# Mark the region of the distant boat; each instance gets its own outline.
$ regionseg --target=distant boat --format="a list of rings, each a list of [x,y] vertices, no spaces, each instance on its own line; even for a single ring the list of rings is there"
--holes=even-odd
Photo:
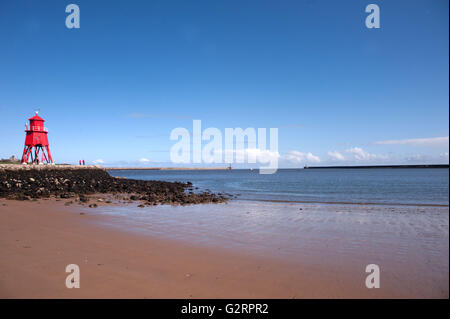
[[[305,164],[304,169],[308,169],[309,167],[310,166],[306,165]]]

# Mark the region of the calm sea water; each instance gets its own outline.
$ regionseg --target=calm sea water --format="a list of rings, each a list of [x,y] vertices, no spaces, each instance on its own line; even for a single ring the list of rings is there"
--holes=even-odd
[[[331,202],[344,203],[414,204],[449,205],[449,169],[431,169],[423,168],[401,169],[312,169],[308,170],[298,169],[280,169],[274,174],[269,175],[259,174],[258,170],[160,170],[111,170],[110,175],[136,179],[191,182],[201,190],[207,190],[235,195],[240,199],[298,202],[306,202],[327,203]]]

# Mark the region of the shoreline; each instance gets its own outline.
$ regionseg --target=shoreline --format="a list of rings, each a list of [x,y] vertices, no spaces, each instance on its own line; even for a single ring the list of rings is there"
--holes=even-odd
[[[332,238],[313,239],[322,232],[306,232],[304,237],[313,246],[303,248],[297,253],[286,251],[287,255],[267,254],[250,247],[248,241],[258,234],[253,232],[242,233],[239,240],[249,251],[241,250],[223,238],[220,245],[203,245],[189,237],[171,238],[159,234],[182,233],[181,225],[164,222],[182,216],[190,220],[196,218],[195,213],[203,210],[205,217],[240,210],[245,217],[245,211],[271,211],[275,208],[286,209],[279,203],[271,203],[261,208],[259,203],[232,201],[228,204],[204,204],[185,207],[162,205],[140,209],[131,204],[102,206],[95,209],[77,205],[65,206],[66,200],[56,200],[19,201],[0,199],[0,245],[3,257],[0,261],[0,297],[5,298],[444,298],[448,297],[448,272],[439,276],[431,270],[431,277],[419,275],[416,270],[409,272],[400,265],[423,262],[412,255],[399,264],[389,256],[389,250],[383,252],[384,273],[383,278],[383,289],[371,290],[364,287],[365,274],[363,264],[374,258],[365,258],[367,248],[360,247],[347,252],[346,248],[339,254]],[[136,226],[142,227],[141,231],[133,231],[129,218],[102,214],[98,209],[103,209],[107,214],[110,210],[118,209],[129,213],[135,211],[139,216],[148,211],[152,216],[162,218],[163,224],[154,219],[148,227],[139,222]],[[81,289],[67,289],[65,285],[65,266],[72,263],[79,264],[81,273]],[[306,219],[300,224],[304,232],[311,227],[315,228],[315,222],[308,221],[309,216],[317,216],[322,208],[316,205],[306,205],[300,217]],[[193,239],[200,236],[209,243],[213,239],[194,229]],[[354,234],[346,234],[350,243],[360,241]],[[323,225],[333,226],[333,217]],[[348,212],[357,219],[359,212]],[[285,204],[297,210],[299,205]],[[410,282],[414,278],[420,282]]]

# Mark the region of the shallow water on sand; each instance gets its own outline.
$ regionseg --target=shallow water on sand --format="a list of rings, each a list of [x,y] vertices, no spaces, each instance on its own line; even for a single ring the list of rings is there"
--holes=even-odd
[[[280,203],[248,201],[232,201],[226,204],[215,204],[184,206],[154,206],[139,208],[134,206],[108,207],[99,208],[99,213],[109,217],[99,219],[102,224],[147,235],[182,241],[188,243],[231,250],[306,264],[311,267],[320,266],[333,271],[352,269],[359,272],[364,271],[366,265],[376,263],[391,282],[396,280],[403,288],[409,290],[430,289],[430,295],[448,295],[449,251],[449,216],[447,207],[394,206],[376,205],[343,205]]]

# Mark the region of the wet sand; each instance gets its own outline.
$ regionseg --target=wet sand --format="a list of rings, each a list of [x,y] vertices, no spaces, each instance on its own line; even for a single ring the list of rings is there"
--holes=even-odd
[[[309,219],[307,213],[299,222],[299,232],[305,234],[304,242],[293,250],[278,251],[284,244],[275,235],[256,237],[251,228],[238,240],[248,249],[242,249],[230,239],[236,235],[232,233],[220,239],[212,238],[208,244],[208,219],[198,225],[183,225],[191,231],[191,236],[176,223],[154,221],[152,228],[144,223],[130,222],[136,229],[125,227],[127,217],[107,213],[108,209],[103,208],[92,209],[77,205],[65,206],[63,201],[45,200],[21,202],[1,199],[0,204],[0,298],[448,298],[448,217],[440,217],[440,228],[431,233],[426,226],[424,237],[439,244],[431,255],[413,241],[409,250],[394,243],[389,247],[378,243],[380,234],[371,229],[362,236],[351,232],[337,234],[341,241],[352,239],[344,245],[334,240],[332,235],[319,238],[322,232],[331,230],[321,226],[334,225],[333,216],[327,219]],[[207,212],[242,211],[242,216],[253,213],[250,202],[182,207],[159,206],[151,212],[167,215],[165,221],[176,218],[179,213]],[[381,289],[369,289],[365,288],[365,266],[372,260],[382,263]],[[66,276],[65,269],[68,264],[79,264],[81,276],[80,289],[68,289],[65,285]],[[310,205],[303,209],[316,209],[310,218],[317,218],[324,207]],[[270,245],[256,250],[258,241],[271,241]],[[255,206],[255,210],[273,210],[275,206]],[[368,248],[357,241],[367,238]],[[269,247],[278,247],[275,253],[267,253]],[[395,257],[401,255],[402,263],[396,263]],[[393,247],[404,249],[393,254]],[[375,252],[379,258],[372,258],[370,251]],[[116,208],[134,210],[134,206]],[[357,213],[357,221],[365,223]],[[400,232],[409,230],[400,226]],[[194,240],[198,234],[203,240]],[[180,235],[169,236],[169,232]]]

